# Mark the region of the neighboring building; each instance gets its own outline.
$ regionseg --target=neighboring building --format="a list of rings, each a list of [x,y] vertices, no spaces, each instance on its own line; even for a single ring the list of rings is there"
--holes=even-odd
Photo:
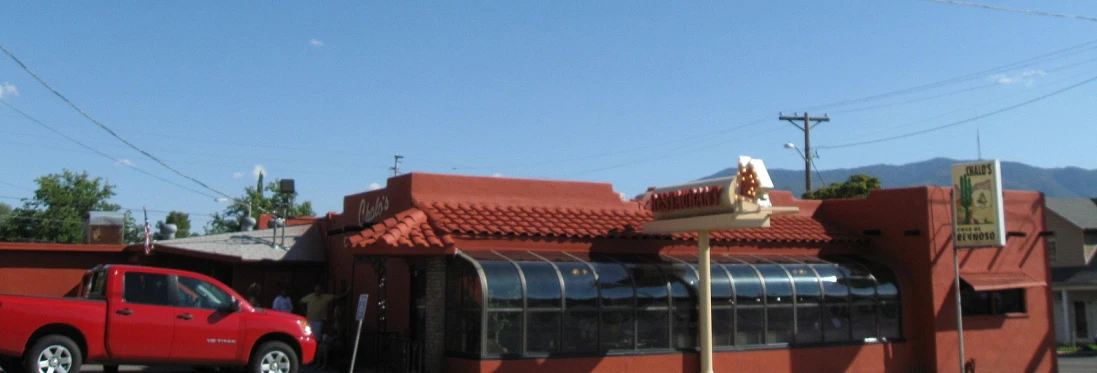
[[[1052,271],[1052,288],[1055,293],[1055,313],[1057,341],[1062,344],[1072,344],[1080,342],[1094,343],[1097,332],[1097,264],[1093,260],[1097,245],[1097,203],[1090,199],[1082,198],[1047,198],[1047,226],[1049,231],[1053,232],[1053,238],[1049,239],[1049,254]]]
[[[654,219],[647,206],[651,195],[624,202],[609,184],[409,173],[389,179],[385,188],[344,197],[343,210],[286,230],[287,251],[269,247],[273,231],[263,230],[158,242],[150,257],[137,244],[101,258],[204,271],[242,291],[252,282],[267,284],[275,271],[287,272],[298,285],[322,279],[333,290],[347,283],[355,295],[338,303],[333,321],[351,337],[358,294],[369,294],[357,364],[361,371],[486,372],[698,372],[697,236],[643,234],[643,224]],[[936,187],[876,190],[864,199],[799,201],[786,192],[769,193],[774,207],[799,207],[799,214],[771,217],[771,227],[712,232],[714,368],[719,372],[955,372],[958,366],[956,316],[949,189]],[[1004,201],[1008,242],[1004,248],[960,249],[966,358],[981,372],[1053,372],[1056,367],[1045,231],[1044,197],[1039,193],[1006,191]],[[0,275],[44,273],[50,258],[26,259],[5,268],[11,250],[0,244]],[[85,250],[59,246],[41,247],[40,254]]]

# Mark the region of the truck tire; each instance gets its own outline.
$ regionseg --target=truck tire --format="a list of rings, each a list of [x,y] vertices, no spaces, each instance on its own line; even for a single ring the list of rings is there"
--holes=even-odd
[[[270,341],[264,343],[254,351],[249,362],[248,373],[298,373],[299,367],[299,362],[298,357],[295,352],[290,346],[283,342],[277,341]]]
[[[82,364],[82,352],[70,337],[59,335],[48,335],[38,339],[31,348],[26,351],[23,360],[25,373],[78,373]]]

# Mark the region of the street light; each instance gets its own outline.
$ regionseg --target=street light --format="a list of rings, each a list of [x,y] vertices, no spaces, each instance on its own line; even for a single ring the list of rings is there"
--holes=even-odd
[[[810,173],[811,169],[815,167],[809,158],[810,155],[804,153],[793,143],[789,142],[784,144],[784,148],[788,149],[792,149],[796,150],[797,154],[805,161],[806,172],[805,173],[805,192],[810,194],[811,180],[811,175]],[[822,178],[820,174],[816,167],[815,172],[821,183],[825,183]]]

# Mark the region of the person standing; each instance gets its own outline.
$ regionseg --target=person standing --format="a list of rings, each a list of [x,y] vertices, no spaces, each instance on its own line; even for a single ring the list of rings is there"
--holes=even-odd
[[[331,306],[334,301],[341,299],[349,293],[349,287],[342,293],[337,295],[323,292],[323,285],[317,284],[314,289],[314,292],[302,298],[300,301],[305,307],[306,317],[310,324],[314,333],[321,333],[324,331],[323,326],[330,312]]]
[[[274,300],[272,305],[272,309],[283,312],[292,313],[293,309],[293,303],[291,299],[288,295],[288,290],[283,286],[280,290],[279,294]]]
[[[260,286],[257,282],[253,282],[246,290],[246,298],[247,302],[253,306],[258,307],[260,306],[259,298],[262,291]]]

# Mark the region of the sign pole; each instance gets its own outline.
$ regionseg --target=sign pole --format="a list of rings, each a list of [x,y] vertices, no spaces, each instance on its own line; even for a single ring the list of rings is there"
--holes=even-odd
[[[352,356],[348,373],[353,373],[357,355],[362,327],[366,309],[368,298],[368,294],[361,294],[358,301],[358,305],[356,315],[357,329],[354,346],[351,354]]]
[[[955,275],[954,284],[955,288],[956,318],[956,323],[958,335],[958,345],[960,364],[960,368],[959,372],[963,373],[965,368],[965,353],[963,333],[962,311],[961,296],[960,280],[958,252],[959,248],[954,247],[954,265]]]
[[[699,284],[700,290],[700,333],[701,355],[701,373],[713,373],[712,354],[713,354],[712,335],[712,325],[711,318],[712,314],[711,303],[711,275],[709,230],[699,230],[698,235],[700,278]]]
[[[954,267],[954,282],[956,310],[956,322],[958,343],[959,365],[959,373],[965,373],[965,353],[963,333],[962,310],[962,300],[960,283],[959,260],[958,255],[959,247],[953,239]],[[949,205],[952,212],[951,218],[953,231],[953,237],[955,237],[956,223],[956,209],[954,196],[955,190],[950,191]]]

